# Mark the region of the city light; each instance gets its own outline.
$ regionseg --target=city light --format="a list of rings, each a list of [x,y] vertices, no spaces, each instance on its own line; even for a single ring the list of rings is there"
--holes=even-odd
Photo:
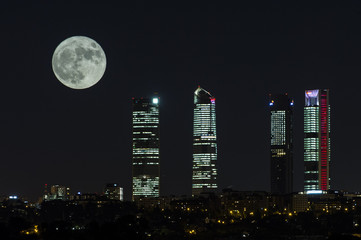
[[[192,3],[169,1],[165,4],[157,4],[149,1],[129,4],[114,0],[106,4],[101,3],[37,4],[33,1],[17,6],[3,1],[1,17],[2,40],[2,129],[1,134],[2,184],[0,194],[0,239],[160,239],[326,239],[361,238],[361,184],[358,179],[361,162],[358,157],[359,129],[358,101],[361,75],[359,59],[361,14],[361,1],[317,2],[289,1],[285,4],[264,0],[260,2],[247,1]],[[102,83],[88,90],[79,90],[95,84],[102,77]],[[98,38],[90,41],[83,34]],[[63,81],[80,86],[68,86]],[[104,45],[104,51],[96,41]]]
[[[306,194],[323,194],[323,191],[321,190],[310,190],[306,191]]]

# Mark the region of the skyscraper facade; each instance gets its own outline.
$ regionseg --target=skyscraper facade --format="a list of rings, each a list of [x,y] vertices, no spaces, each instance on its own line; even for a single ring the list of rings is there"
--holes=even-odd
[[[106,184],[104,191],[104,195],[110,200],[124,201],[123,200],[123,188],[118,185],[117,183],[108,183],[110,184]]]
[[[277,194],[284,194],[291,193],[293,189],[293,139],[292,141],[293,133],[293,107],[294,101],[289,98],[287,94],[279,94],[274,96],[270,95],[270,99],[271,127],[271,139],[270,156],[271,164],[270,162],[271,170],[271,192]]]
[[[160,185],[160,146],[159,111],[159,98],[155,97],[150,99],[133,99],[133,113],[132,117],[133,133],[132,156],[132,200],[138,200],[139,198],[152,197],[159,197]]]
[[[193,158],[192,191],[193,196],[199,195],[203,192],[215,192],[217,189],[217,148],[216,123],[215,98],[208,92],[202,88],[198,87],[194,93],[194,109],[193,132]]]
[[[329,93],[329,89],[317,89],[313,90],[306,90],[305,93],[304,122],[304,170],[305,168],[304,177],[304,191],[315,190],[326,190],[330,189],[330,174],[329,170],[330,164],[330,116]]]

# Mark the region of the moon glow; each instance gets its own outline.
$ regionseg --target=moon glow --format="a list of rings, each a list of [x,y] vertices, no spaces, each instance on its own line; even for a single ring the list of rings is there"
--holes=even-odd
[[[53,71],[58,80],[66,86],[75,89],[83,89],[88,88],[96,84],[102,77],[106,68],[106,57],[104,51],[98,43],[92,39],[82,36],[73,36],[60,43],[53,53],[52,64]]]

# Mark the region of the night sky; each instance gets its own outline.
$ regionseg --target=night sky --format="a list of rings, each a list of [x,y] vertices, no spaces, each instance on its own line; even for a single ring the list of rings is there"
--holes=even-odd
[[[1,78],[0,93],[0,195],[17,194],[36,200],[42,195],[44,183],[70,186],[72,191],[102,193],[105,183],[116,182],[123,186],[126,199],[131,199],[131,97],[150,97],[155,92],[159,93],[161,108],[161,195],[191,194],[193,93],[199,84],[216,97],[218,144],[219,188],[231,187],[236,190],[270,190],[269,151],[270,116],[268,106],[268,93],[287,93],[295,99],[294,168],[294,190],[303,190],[303,110],[305,89],[329,88],[331,109],[331,188],[354,191],[361,190],[361,158],[359,153],[361,140],[360,88],[361,72],[361,1],[338,1],[337,5],[331,1],[310,5],[303,3],[283,3],[265,0],[248,3],[244,1],[190,4],[169,2],[165,4],[134,2],[127,4],[116,1],[107,4],[61,3],[57,0],[50,3],[19,5],[2,4],[0,11]],[[87,36],[97,41],[104,49],[107,59],[107,69],[99,83],[89,89],[77,90],[67,88],[58,81],[52,71],[51,61],[54,50],[64,39],[76,35]]]

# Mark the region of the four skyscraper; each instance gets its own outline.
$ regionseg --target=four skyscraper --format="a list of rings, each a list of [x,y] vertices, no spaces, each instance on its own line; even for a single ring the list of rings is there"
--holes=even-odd
[[[133,116],[132,183],[132,200],[147,197],[159,197],[160,185],[159,102],[159,97],[148,99],[133,99]],[[325,89],[305,90],[304,125],[304,191],[322,191],[330,189],[330,175],[329,171],[330,159],[330,119],[329,90]],[[194,93],[193,145],[192,190],[192,195],[196,196],[204,192],[214,192],[218,190],[217,177],[217,145],[215,99],[210,93],[199,86]],[[270,97],[271,129],[270,147],[271,193],[285,194],[293,192],[293,109],[294,101],[286,94],[278,94]]]

